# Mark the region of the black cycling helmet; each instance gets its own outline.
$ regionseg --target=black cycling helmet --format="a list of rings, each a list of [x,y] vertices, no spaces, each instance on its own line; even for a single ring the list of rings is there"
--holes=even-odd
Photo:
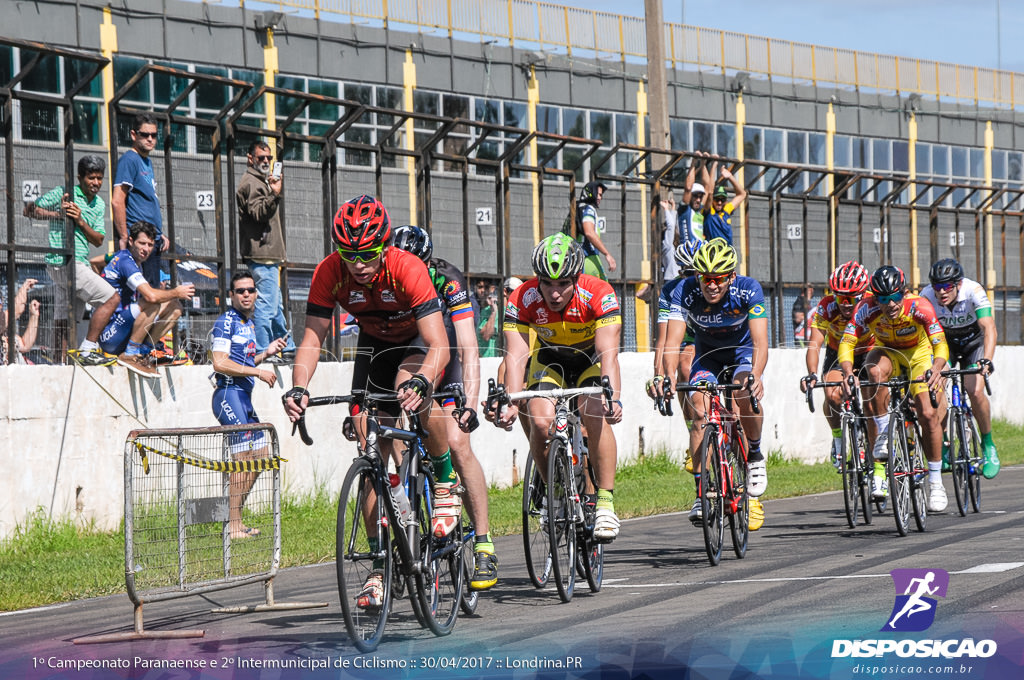
[[[944,258],[934,263],[931,268],[929,274],[931,284],[956,283],[960,281],[964,278],[964,272],[962,267],[958,261],[952,258]]]
[[[424,262],[428,262],[432,255],[432,243],[429,234],[423,229],[417,226],[409,225],[405,225],[395,228],[392,234],[392,245],[415,255]]]
[[[870,288],[873,293],[881,296],[892,295],[903,291],[905,287],[905,277],[903,271],[897,267],[890,265],[879,267],[871,277]]]
[[[596,204],[598,188],[607,192],[607,187],[602,183],[597,181],[593,181],[586,184],[581,191],[580,195],[579,202],[593,205]]]

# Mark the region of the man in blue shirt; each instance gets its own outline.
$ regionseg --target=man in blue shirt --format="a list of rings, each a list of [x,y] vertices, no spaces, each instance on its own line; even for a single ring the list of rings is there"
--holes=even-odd
[[[139,263],[144,276],[149,285],[156,289],[160,289],[160,253],[168,249],[171,243],[163,235],[160,202],[156,192],[156,182],[152,162],[149,155],[156,146],[158,131],[155,117],[148,113],[138,113],[133,119],[131,129],[132,148],[125,152],[118,161],[111,200],[112,219],[118,240],[117,246],[119,250],[127,248],[128,227],[138,222],[147,222],[154,225],[156,231],[155,246],[145,260]]]
[[[127,241],[127,248],[116,253],[103,270],[103,277],[120,295],[120,305],[100,335],[99,343],[104,352],[118,355],[118,363],[143,377],[157,377],[158,373],[148,356],[156,342],[170,330],[183,311],[177,299],[190,299],[195,293],[194,284],[184,283],[171,290],[151,286],[144,277],[138,263],[146,260],[155,246],[156,228],[145,221],[132,224]]]
[[[271,340],[264,351],[257,353],[255,328],[252,319],[257,297],[256,285],[252,274],[246,269],[240,269],[232,277],[230,283],[231,307],[217,319],[211,332],[211,349],[216,385],[212,400],[213,412],[221,425],[240,425],[260,422],[252,406],[251,395],[257,377],[271,387],[275,385],[277,377],[273,371],[262,369],[257,366],[269,356],[277,354],[286,344],[284,337]],[[260,530],[255,527],[246,527],[242,520],[242,507],[259,473],[254,471],[232,473],[230,478],[229,529],[231,538],[245,538],[260,535]],[[229,447],[235,460],[251,460],[264,457],[266,444],[261,433],[247,432],[229,436]]]

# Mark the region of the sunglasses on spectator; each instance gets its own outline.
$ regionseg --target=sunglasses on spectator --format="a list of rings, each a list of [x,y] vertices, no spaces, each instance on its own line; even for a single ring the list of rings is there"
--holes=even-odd
[[[134,131],[137,137],[146,138],[150,138],[155,139],[159,136],[157,132],[148,132]]]
[[[875,296],[879,303],[880,304],[887,304],[893,302],[899,302],[904,298],[904,294],[902,291],[887,295],[877,295]]]
[[[946,292],[955,289],[956,285],[956,282],[947,282],[949,283],[932,284],[932,288],[937,292]]]
[[[841,305],[854,305],[858,303],[861,299],[862,295],[836,295],[835,298],[836,302]]]
[[[355,251],[338,248],[338,253],[343,260],[349,262],[371,262],[381,256],[383,249],[383,245],[375,249]]]
[[[238,295],[247,294],[255,294],[258,290],[254,287],[246,287],[244,288],[236,288],[232,289],[233,293]]]
[[[700,281],[706,285],[714,284],[719,286],[728,281],[732,274],[712,275],[700,274]]]
[[[258,155],[254,157],[256,161],[268,161],[272,159],[272,155]]]

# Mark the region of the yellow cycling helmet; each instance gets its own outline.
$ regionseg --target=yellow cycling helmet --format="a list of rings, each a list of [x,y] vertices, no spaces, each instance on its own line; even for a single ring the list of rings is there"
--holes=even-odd
[[[715,238],[703,244],[693,257],[693,269],[700,274],[724,274],[734,272],[737,266],[737,255],[735,250],[728,242],[721,238]]]

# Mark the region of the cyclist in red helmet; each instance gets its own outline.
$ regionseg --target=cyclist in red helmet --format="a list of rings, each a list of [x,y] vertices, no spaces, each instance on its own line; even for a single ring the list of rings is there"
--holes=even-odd
[[[856,261],[849,261],[835,268],[829,280],[831,294],[824,296],[811,313],[810,325],[811,331],[806,354],[807,376],[801,379],[800,385],[802,391],[812,388],[818,381],[819,356],[822,345],[826,343],[825,355],[822,371],[826,383],[841,380],[842,374],[838,362],[838,347],[846,326],[852,318],[856,305],[867,295],[870,276],[866,268]],[[825,404],[823,411],[832,433],[831,461],[839,470],[842,441],[841,437],[840,414],[842,395],[840,388],[826,388],[825,393]],[[874,335],[868,334],[860,337],[854,351],[854,370],[858,372],[862,369],[865,357],[874,344]]]
[[[398,417],[398,406],[408,412],[419,411],[428,436],[425,443],[437,482],[434,491],[435,526],[442,515],[462,512],[443,420],[430,417],[439,408],[429,396],[443,376],[450,355],[441,302],[424,264],[418,257],[401,249],[388,247],[391,229],[388,213],[379,200],[363,194],[342,204],[334,218],[332,234],[337,250],[320,262],[313,274],[306,310],[306,328],[295,358],[292,389],[285,395],[285,410],[292,422],[300,418],[308,399],[307,389],[317,366],[321,350],[337,303],[355,318],[360,330],[351,388],[378,391],[392,386],[397,390],[399,402],[391,407],[390,416]],[[383,573],[373,572],[357,604],[366,607],[381,605]],[[362,421],[354,409],[356,432],[365,432]],[[452,523],[439,522],[450,531]]]

